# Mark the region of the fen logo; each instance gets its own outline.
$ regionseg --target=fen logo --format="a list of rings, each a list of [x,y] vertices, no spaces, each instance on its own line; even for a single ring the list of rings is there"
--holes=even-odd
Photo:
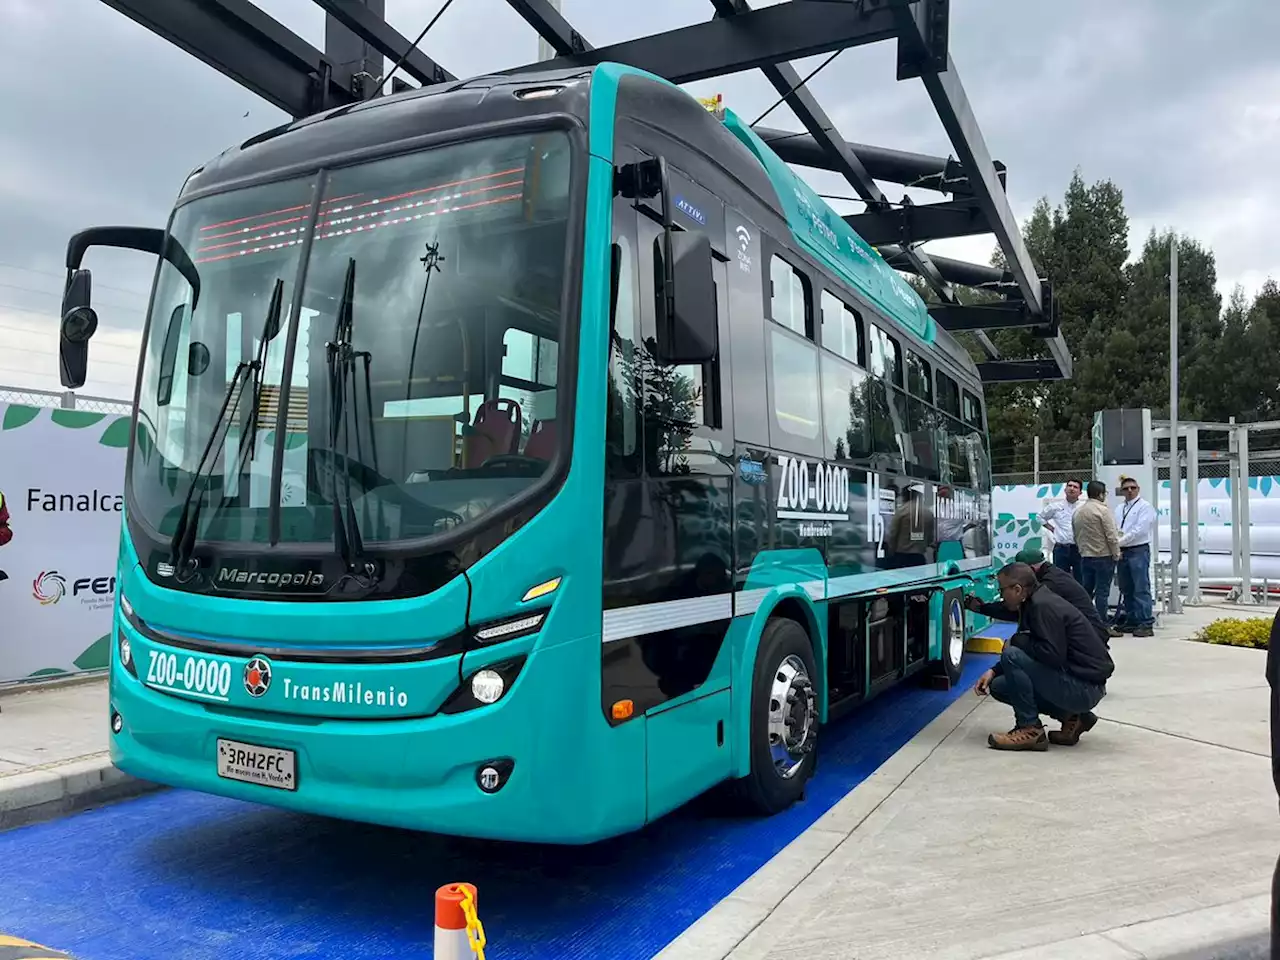
[[[33,580],[32,596],[44,606],[55,604],[66,595],[66,579],[55,570],[42,572]]]

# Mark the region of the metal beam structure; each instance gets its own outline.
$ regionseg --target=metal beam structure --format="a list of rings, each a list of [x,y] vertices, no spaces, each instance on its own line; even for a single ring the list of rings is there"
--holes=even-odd
[[[976,198],[967,197],[962,199],[932,204],[918,205],[905,201],[896,208],[845,216],[844,220],[871,245],[879,247],[889,244],[908,244],[931,240],[990,234],[991,229]]]
[[[718,19],[600,48],[591,48],[580,35],[573,34],[585,49],[577,53],[502,71],[509,73],[616,62],[625,63],[680,84],[760,68],[767,70],[782,62],[894,38],[896,34],[893,11],[885,6],[865,13],[859,5],[818,0],[791,0],[787,2],[740,14],[733,22]],[[530,0],[508,0],[517,8],[530,6]],[[543,35],[553,46],[564,41],[560,37]]]
[[[313,0],[327,13],[326,25],[338,24],[383,56],[396,63],[409,52],[400,68],[422,84],[445,82],[457,78],[419,50],[411,48],[410,41],[385,22],[384,0]],[[332,55],[336,52],[329,41],[327,29],[326,52]],[[381,69],[373,74],[374,79],[381,80]]]
[[[943,328],[974,331],[989,359],[978,365],[985,379],[1004,381],[1070,377],[1071,356],[1058,330],[1049,286],[1036,273],[1005,194],[1005,169],[991,157],[948,51],[949,0],[790,0],[753,10],[747,0],[712,0],[713,20],[596,49],[562,16],[554,0],[505,0],[557,54],[555,58],[502,73],[613,61],[628,63],[680,84],[759,68],[805,127],[800,133],[761,127],[756,130],[786,162],[840,173],[867,209],[844,218],[896,268],[919,275],[941,302],[930,310]],[[450,81],[456,77],[384,21],[385,0],[313,0],[326,14],[326,50],[315,49],[247,0],[101,0],[296,117],[367,98],[383,88],[383,59],[403,64],[399,70],[423,85]],[[898,79],[921,79],[955,151],[955,156],[941,158],[847,142],[789,61],[890,39],[897,41]],[[1009,266],[1007,271],[928,255],[919,245],[928,240],[993,233]],[[1016,361],[1000,357],[985,331],[1022,326],[1046,340],[1049,358]],[[933,204],[891,203],[877,181],[944,193],[949,199]],[[1002,297],[1008,304],[961,307],[954,286],[974,286]],[[398,76],[392,89],[406,85]]]
[[[331,60],[247,0],[101,0],[109,6],[232,79],[294,117],[301,117],[354,100],[352,72]]]
[[[932,190],[957,196],[973,195],[964,169],[954,157],[941,158],[858,143],[847,144],[874,179],[919,189]],[[786,162],[817,169],[835,170],[828,155],[811,135],[757,126],[754,131]],[[1003,184],[1005,175],[1005,165],[995,160],[994,165]]]

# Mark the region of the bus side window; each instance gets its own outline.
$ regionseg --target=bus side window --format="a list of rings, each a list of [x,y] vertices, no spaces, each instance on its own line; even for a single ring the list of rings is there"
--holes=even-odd
[[[973,485],[966,443],[967,431],[961,420],[960,388],[956,381],[943,372],[938,370],[936,388],[939,418],[946,443],[946,454],[939,457],[945,474],[944,479],[954,484],[965,487]]]
[[[860,315],[833,294],[823,290],[821,302],[821,342],[823,346],[847,360],[860,366],[865,364],[863,345],[862,321]]]
[[[812,339],[813,335],[811,322],[812,304],[808,281],[802,274],[779,256],[773,255],[770,264],[770,278],[771,292],[769,317],[775,322],[802,336]]]
[[[985,492],[990,490],[991,483],[984,436],[981,401],[966,389],[962,394],[962,407],[964,427],[969,439],[969,446],[975,486]]]
[[[839,461],[865,457],[871,453],[870,406],[871,396],[869,388],[873,382],[864,371],[824,352],[822,356],[822,415],[826,439],[825,454],[827,458]]]
[[[888,461],[889,469],[905,473],[908,465],[914,462],[914,450],[911,442],[910,423],[906,394],[901,390],[902,380],[901,350],[898,342],[878,327],[873,325],[869,329],[872,374],[875,378],[872,388],[871,421],[874,452],[879,459]]]
[[[811,286],[807,278],[779,256],[775,255],[771,257],[769,317],[773,321],[768,330],[773,416],[773,446],[816,455],[824,448],[821,433],[821,404],[818,349],[811,340],[813,309]],[[778,430],[786,436],[777,436]]]
[[[945,458],[939,455],[939,448],[944,446],[937,439],[939,423],[932,404],[933,398],[932,372],[931,364],[911,350],[906,350],[906,376],[908,399],[910,442],[918,474],[927,479],[939,479],[939,461]]]

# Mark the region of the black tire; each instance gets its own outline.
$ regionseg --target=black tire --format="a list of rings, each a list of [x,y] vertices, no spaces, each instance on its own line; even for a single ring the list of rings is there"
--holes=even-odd
[[[967,659],[966,638],[967,615],[961,591],[950,591],[944,595],[943,605],[941,658],[934,663],[930,673],[938,680],[944,680],[949,688],[959,684]]]
[[[784,810],[803,798],[807,784],[816,767],[818,719],[816,704],[816,664],[810,640],[805,630],[795,620],[776,618],[766,623],[756,655],[752,683],[749,750],[751,765],[750,773],[735,783],[739,800],[752,812],[768,816]],[[784,775],[775,763],[769,732],[771,701],[776,678],[796,662],[801,663],[809,681],[809,690],[799,695],[811,697],[808,708],[811,719],[806,726],[808,733],[803,737],[804,749],[789,776]]]

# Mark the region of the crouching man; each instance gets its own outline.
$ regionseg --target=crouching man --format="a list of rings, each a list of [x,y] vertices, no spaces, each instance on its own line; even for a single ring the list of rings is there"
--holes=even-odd
[[[974,691],[981,696],[989,695],[1013,708],[1016,722],[1010,732],[990,734],[988,742],[993,749],[1044,751],[1050,743],[1073,746],[1098,720],[1092,711],[1106,694],[1106,682],[1115,670],[1107,646],[1091,623],[1069,602],[1041,584],[1029,565],[1015,562],[1004,567],[997,576],[1001,601],[1009,610],[1018,612],[1018,630],[1005,647],[999,662],[979,678]],[[1046,735],[1041,719],[1042,713],[1062,722],[1061,730]]]

